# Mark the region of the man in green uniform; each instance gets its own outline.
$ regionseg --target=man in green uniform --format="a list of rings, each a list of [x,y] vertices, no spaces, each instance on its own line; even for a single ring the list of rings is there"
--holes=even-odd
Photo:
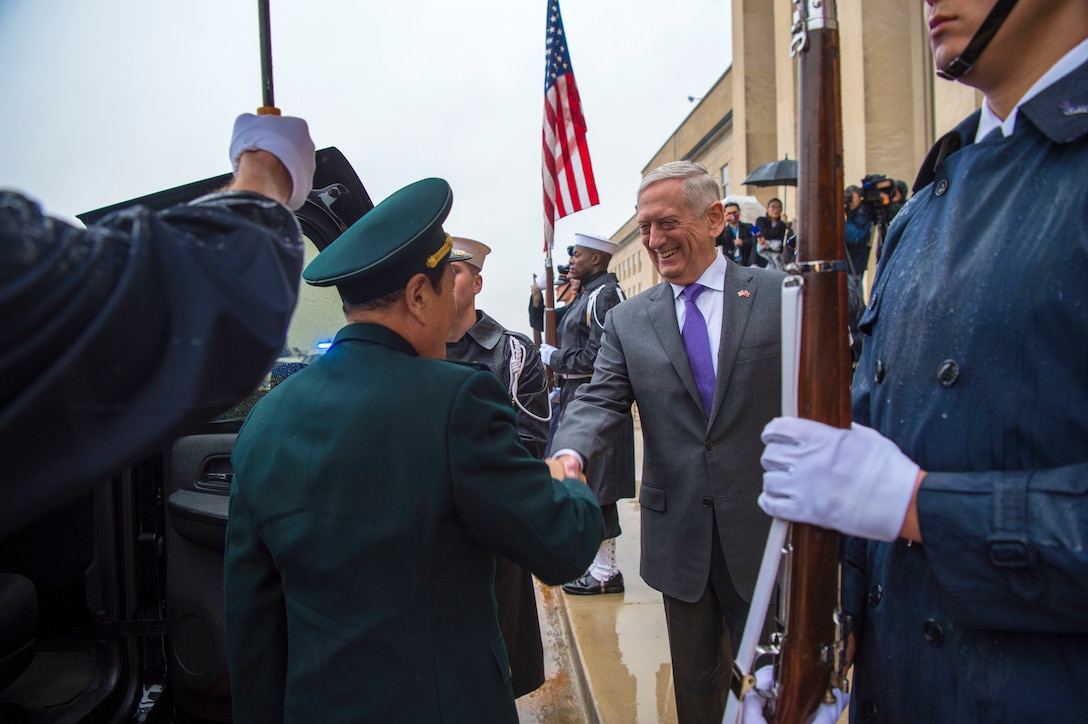
[[[323,358],[284,381],[255,407],[237,438],[225,567],[227,644],[235,722],[308,721],[517,722],[507,654],[497,619],[493,586],[495,551],[522,565],[547,583],[558,584],[585,570],[598,545],[604,524],[590,489],[535,458],[520,444],[513,408],[501,383],[488,370],[442,361],[453,316],[453,274],[448,263],[452,242],[441,226],[453,202],[449,186],[441,179],[425,179],[396,192],[349,229],[305,269],[309,284],[338,286],[348,322]]]

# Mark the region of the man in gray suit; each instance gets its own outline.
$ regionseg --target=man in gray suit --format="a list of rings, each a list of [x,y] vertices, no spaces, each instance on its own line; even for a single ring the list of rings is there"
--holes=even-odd
[[[762,484],[760,431],[780,410],[780,344],[781,272],[737,265],[719,254],[715,242],[725,222],[717,184],[704,167],[686,161],[665,164],[646,175],[639,189],[637,219],[645,249],[664,282],[610,310],[591,381],[583,386],[567,410],[552,445],[571,476],[594,464],[610,431],[628,419],[632,402],[639,405],[644,443],[644,465],[639,500],[641,508],[641,574],[645,581],[664,595],[679,722],[718,722],[723,715],[732,660],[744,625],[770,520],[756,505]]]

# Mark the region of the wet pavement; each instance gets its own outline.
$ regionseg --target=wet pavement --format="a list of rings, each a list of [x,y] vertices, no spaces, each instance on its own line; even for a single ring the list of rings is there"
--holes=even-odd
[[[623,534],[617,539],[617,562],[624,575],[626,591],[621,594],[582,596],[565,594],[559,586],[549,587],[536,581],[547,679],[541,688],[517,701],[519,716],[522,724],[674,724],[677,720],[667,633],[661,594],[644,583],[639,574],[640,536],[638,497],[618,503]],[[841,716],[837,724],[847,724],[848,711]]]
[[[548,587],[537,583],[548,680],[541,689],[517,701],[521,722],[580,722],[608,724],[674,724],[676,718],[667,635],[661,594],[647,586],[639,575],[640,528],[637,498],[618,503],[623,534],[617,539],[617,562],[624,575],[626,591],[621,594],[578,596],[563,593],[560,587]]]

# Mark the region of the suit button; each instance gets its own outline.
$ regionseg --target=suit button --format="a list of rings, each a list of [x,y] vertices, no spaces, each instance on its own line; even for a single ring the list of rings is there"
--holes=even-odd
[[[708,450],[713,450],[714,446],[714,442],[712,440],[708,439],[706,439],[704,445],[705,443],[705,448]]]
[[[704,507],[708,508],[712,507],[712,501],[710,497],[704,497],[702,502]]]
[[[868,603],[870,607],[876,607],[882,599],[882,588],[879,584],[875,584],[870,589],[868,595]]]
[[[870,699],[866,699],[861,702],[860,712],[862,720],[868,722],[874,722],[877,720],[878,710],[874,701]]]
[[[942,362],[938,368],[937,377],[941,385],[946,387],[950,387],[955,384],[959,376],[960,372],[958,364],[955,360],[950,359]]]
[[[923,624],[923,633],[928,643],[935,648],[940,648],[944,642],[944,634],[942,626],[936,620],[930,619]]]
[[[884,365],[881,359],[876,360],[875,368],[874,381],[879,384],[883,382],[886,372]]]

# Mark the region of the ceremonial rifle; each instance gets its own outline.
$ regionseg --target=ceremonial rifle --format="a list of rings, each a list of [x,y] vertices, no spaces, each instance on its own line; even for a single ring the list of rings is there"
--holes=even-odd
[[[845,260],[839,42],[835,0],[795,0],[790,53],[798,59],[799,182],[798,259],[788,270],[783,302],[784,412],[843,428],[850,426],[850,384],[851,374],[847,314],[847,264]],[[783,632],[774,637],[774,682],[765,711],[767,720],[776,724],[803,724],[821,703],[833,701],[832,687],[845,691],[845,640],[848,634],[840,613],[839,534],[813,525],[788,525],[787,569],[781,590]],[[739,712],[739,701],[753,684],[754,656],[745,652],[746,641],[752,650],[761,630],[770,594],[756,592],[734,674],[733,696],[725,720]],[[773,583],[786,524],[774,521],[758,583]],[[792,329],[785,316],[800,307],[800,352],[796,360],[786,358]],[[762,598],[763,612],[755,611]]]

